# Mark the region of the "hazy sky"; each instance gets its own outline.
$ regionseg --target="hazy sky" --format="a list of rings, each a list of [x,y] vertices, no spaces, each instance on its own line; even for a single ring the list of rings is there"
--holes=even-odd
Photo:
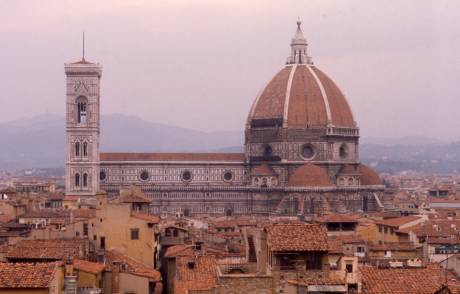
[[[330,76],[348,97],[363,136],[389,136],[422,135],[451,139],[460,137],[460,1],[422,1],[340,0],[258,1],[242,0],[126,1],[0,0],[0,104],[2,111],[0,122],[46,113],[64,114],[65,98],[64,92],[65,80],[63,64],[81,59],[81,32],[86,31],[86,55],[88,60],[101,63],[103,67],[102,90],[102,113],[120,113],[139,116],[147,120],[204,130],[237,130],[243,128],[248,111],[257,93],[283,65],[289,53],[289,42],[295,31],[297,17],[301,17],[305,34],[310,44],[309,51],[316,65]]]

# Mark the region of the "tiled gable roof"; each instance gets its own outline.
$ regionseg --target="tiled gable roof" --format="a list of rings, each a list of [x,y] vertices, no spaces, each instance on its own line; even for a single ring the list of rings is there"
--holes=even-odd
[[[105,268],[104,264],[92,262],[84,260],[78,259],[74,259],[73,261],[73,265],[75,269],[85,272],[90,273],[97,274],[101,273],[104,269]]]
[[[161,219],[160,218],[159,216],[150,215],[139,213],[134,213],[131,215],[135,218],[146,221],[150,223],[154,223],[155,224],[159,223]]]
[[[53,279],[58,266],[58,263],[0,263],[0,289],[25,288],[48,288],[50,285]]]
[[[108,270],[112,270],[115,263],[123,263],[127,266],[125,270],[122,270],[122,272],[126,272],[131,274],[148,278],[154,281],[161,281],[161,274],[157,271],[152,268],[141,263],[132,258],[129,257],[114,250],[110,250],[105,252],[106,263],[106,267]]]
[[[446,272],[438,266],[431,265],[425,268],[394,268],[384,269],[368,266],[364,266],[360,268],[362,276],[363,290],[363,294],[431,294],[440,289],[446,280],[456,288],[460,285],[458,280],[454,275],[447,271],[448,277],[445,276]]]
[[[399,226],[407,224],[420,219],[422,218],[418,216],[404,216],[402,217],[386,219],[381,221],[376,221],[376,224],[379,224],[392,227],[399,228]]]
[[[357,223],[358,221],[357,217],[351,215],[334,213],[332,214],[327,214],[316,219],[318,222],[325,223],[341,223],[345,222],[352,223]]]
[[[18,242],[13,249],[8,252],[5,258],[14,260],[19,259],[53,260],[63,260],[71,258],[84,258],[89,249],[89,241],[86,239],[54,239],[52,240],[23,240]]]
[[[217,265],[215,257],[211,256],[200,256],[196,257],[180,257],[177,261],[176,281],[175,282],[174,293],[181,294],[185,294],[192,290],[207,290],[211,289],[216,285],[217,277]]]
[[[327,233],[323,225],[317,224],[277,224],[266,227],[268,237],[267,238],[271,251],[328,251]]]
[[[139,188],[135,187],[131,187],[131,188],[124,190],[121,191],[120,195],[117,200],[121,203],[143,203],[150,204],[152,200],[146,196],[145,195],[143,191]]]

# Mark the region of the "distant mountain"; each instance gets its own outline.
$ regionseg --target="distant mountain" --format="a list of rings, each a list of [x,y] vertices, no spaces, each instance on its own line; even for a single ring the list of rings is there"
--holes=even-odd
[[[114,152],[243,152],[244,131],[205,132],[162,124],[148,122],[137,117],[118,114],[101,116],[101,151]],[[429,173],[446,173],[460,171],[460,142],[451,143],[431,138],[414,137],[391,138],[365,137],[361,139],[360,150],[360,160],[374,167],[379,171],[392,173],[411,170]],[[37,117],[0,124],[0,169],[12,169],[62,167],[64,163],[64,139],[65,125],[63,117],[55,115],[42,115]]]
[[[101,151],[114,152],[207,152],[223,150],[230,146],[243,146],[243,133],[238,131],[203,132],[190,129],[148,122],[136,117],[117,114],[101,116]],[[0,169],[18,169],[38,167],[55,167],[64,165],[64,146],[65,122],[63,117],[55,115],[42,115],[36,117],[0,124]]]
[[[109,152],[121,151],[132,152],[191,152],[196,151],[205,152],[214,151],[226,148],[229,146],[243,146],[243,134],[239,131],[205,132],[190,129],[155,123],[148,122],[137,117],[117,114],[111,115],[106,115],[101,117],[101,150]]]
[[[406,145],[410,146],[423,145],[444,144],[449,142],[438,139],[428,137],[418,136],[406,136],[404,137],[391,138],[373,137],[365,137],[361,138],[360,143],[363,144],[383,145],[385,146]]]

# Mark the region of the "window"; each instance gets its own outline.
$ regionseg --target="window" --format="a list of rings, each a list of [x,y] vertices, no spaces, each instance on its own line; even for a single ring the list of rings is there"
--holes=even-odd
[[[131,240],[139,240],[139,229],[137,228],[132,228],[131,231]]]
[[[77,119],[78,123],[86,123],[87,119],[87,99],[84,97],[79,97],[77,101]]]
[[[81,143],[77,142],[75,144],[75,156],[78,157],[80,156],[80,144]]]
[[[264,152],[264,156],[266,156],[267,157],[272,155],[273,151],[271,146],[267,145],[266,147],[265,145]]]
[[[104,171],[100,171],[100,180],[102,181],[106,179],[106,172]]]
[[[85,142],[83,144],[83,155],[84,157],[88,156],[88,144],[89,143]]]
[[[353,264],[351,263],[347,263],[346,266],[346,272],[348,273],[352,273],[353,271]]]
[[[100,247],[101,249],[105,249],[105,237],[100,237]]]
[[[149,179],[149,175],[148,171],[144,170],[140,173],[140,179],[144,181],[148,180]]]
[[[85,172],[85,174],[83,174],[83,187],[87,187],[88,185],[88,176]]]
[[[96,241],[97,239],[97,235],[93,235],[93,240]]]
[[[182,181],[188,182],[192,180],[192,173],[188,170],[186,170],[182,172],[181,177]]]
[[[342,144],[339,149],[339,155],[341,159],[346,159],[348,156],[348,148],[346,144]]]
[[[83,236],[88,236],[88,225],[89,224],[85,223],[83,225]]]
[[[302,147],[302,157],[306,159],[311,159],[314,155],[314,151],[313,146],[309,145],[311,144],[307,144]]]
[[[76,174],[75,175],[75,186],[78,187],[80,186],[80,174],[78,173]]]
[[[228,182],[232,180],[233,179],[233,175],[231,171],[226,171],[223,176],[224,181],[227,181]]]

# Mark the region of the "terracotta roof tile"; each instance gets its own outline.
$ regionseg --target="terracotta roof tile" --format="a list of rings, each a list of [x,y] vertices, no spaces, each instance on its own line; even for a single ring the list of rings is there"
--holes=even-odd
[[[327,186],[332,186],[330,179],[325,170],[320,167],[313,164],[305,164],[295,169],[289,177],[288,186],[299,187],[306,187]]]
[[[436,266],[429,266],[425,268],[397,268],[384,269],[368,266],[364,266],[360,268],[362,276],[363,292],[365,294],[432,294],[439,290],[446,280],[446,271]],[[449,278],[447,279],[449,284],[458,287],[459,283],[458,279],[451,273],[447,271]]]
[[[120,195],[117,199],[118,202],[123,203],[144,203],[148,204],[152,202],[152,200],[145,195],[145,194],[140,188],[136,187],[130,187],[130,188],[122,190],[120,193]]]
[[[174,293],[181,294],[185,294],[192,290],[207,290],[211,289],[216,285],[217,277],[217,265],[215,257],[211,256],[195,256],[191,257],[180,257],[176,262],[176,279],[174,285]]]
[[[354,127],[355,125],[353,116],[352,111],[345,97],[341,91],[336,85],[329,77],[316,67],[312,67],[315,72],[320,80],[323,86],[327,96],[331,112],[332,123],[337,126],[343,126]]]
[[[160,222],[161,220],[162,219],[158,216],[144,214],[138,213],[134,213],[131,215],[135,218],[147,221],[148,222],[156,224]]]
[[[168,257],[174,257],[178,258],[179,257],[194,256],[198,253],[199,254],[205,254],[209,256],[223,257],[228,255],[228,253],[222,250],[220,250],[212,248],[205,244],[202,244],[201,248],[202,248],[200,252],[196,250],[194,245],[186,245],[180,244],[182,245],[177,245],[169,247],[166,251],[165,256]]]
[[[405,216],[403,217],[393,218],[377,221],[376,220],[376,224],[379,224],[392,227],[399,228],[399,226],[401,226],[421,219],[421,217],[417,216]]]
[[[36,260],[63,260],[71,258],[85,258],[89,248],[89,241],[86,239],[54,239],[50,240],[23,240],[18,242],[13,249],[9,251],[5,258],[13,260],[19,259]]]
[[[369,244],[368,247],[370,251],[384,251],[388,250],[397,251],[416,251],[417,247],[412,243],[406,242],[387,242],[389,243],[379,244]]]
[[[244,153],[100,153],[100,161],[217,161],[244,162],[245,158]]]
[[[317,224],[276,224],[267,227],[267,238],[271,251],[328,251],[328,243],[327,234],[324,226]]]
[[[262,164],[255,167],[251,170],[251,174],[254,175],[276,175],[276,173],[272,167],[266,164]]]
[[[335,214],[327,214],[317,218],[316,221],[323,223],[341,223],[345,222],[352,223],[357,223],[358,221],[357,217],[352,215],[333,213]]]
[[[264,119],[283,118],[284,104],[285,100],[286,90],[288,80],[291,69],[291,67],[285,67],[278,72],[263,90],[259,98],[258,103],[254,105],[253,113],[254,111],[253,119]]]
[[[123,263],[127,266],[124,271],[131,274],[146,277],[151,279],[154,281],[161,281],[161,275],[158,271],[139,262],[133,259],[114,250],[110,250],[105,252],[106,263],[106,267],[108,270],[112,270],[115,263]]]
[[[74,268],[80,271],[96,274],[97,274],[101,273],[104,269],[105,268],[104,264],[92,262],[84,260],[79,259],[75,259],[74,258],[73,263]]]
[[[322,86],[327,97],[330,110],[332,124],[336,126],[345,127],[356,127],[351,109],[342,93],[332,80],[314,66],[311,66],[311,72],[308,65],[297,65],[293,74],[289,93],[287,93],[288,82],[293,67],[289,64],[276,74],[264,89],[254,105],[248,119],[249,123],[264,119],[283,119],[285,103],[288,95],[289,101],[287,115],[287,124],[289,128],[325,127],[328,123],[328,118],[325,103],[319,81]]]
[[[58,267],[58,263],[0,263],[0,289],[11,288],[41,288],[41,289],[50,287],[56,271]]]
[[[382,185],[382,182],[378,174],[371,168],[365,165],[361,164],[359,165],[360,179],[360,184],[363,185]]]

